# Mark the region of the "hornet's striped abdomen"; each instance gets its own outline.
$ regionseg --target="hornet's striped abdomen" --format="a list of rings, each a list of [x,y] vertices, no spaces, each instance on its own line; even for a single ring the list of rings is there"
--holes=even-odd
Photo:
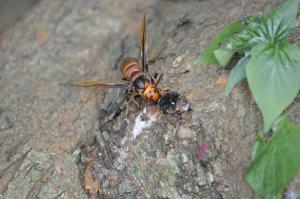
[[[122,61],[121,66],[121,71],[123,78],[124,78],[128,81],[133,82],[141,73],[141,68],[138,60],[134,58],[126,58]]]

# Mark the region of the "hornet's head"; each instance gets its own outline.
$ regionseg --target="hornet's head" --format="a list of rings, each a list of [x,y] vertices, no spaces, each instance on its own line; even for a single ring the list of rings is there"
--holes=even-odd
[[[149,101],[154,104],[157,104],[159,99],[160,99],[161,96],[156,85],[148,84],[145,88],[142,94],[144,99],[147,99],[145,100]]]

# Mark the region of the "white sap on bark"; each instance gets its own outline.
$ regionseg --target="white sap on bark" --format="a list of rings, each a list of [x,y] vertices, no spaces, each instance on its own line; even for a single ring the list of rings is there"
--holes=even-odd
[[[143,112],[139,113],[135,120],[135,122],[134,127],[132,132],[133,138],[134,139],[143,132],[144,129],[149,127],[156,121],[156,117],[155,116],[146,114],[146,107],[145,109],[144,107]],[[146,115],[146,120],[143,120],[143,115]]]

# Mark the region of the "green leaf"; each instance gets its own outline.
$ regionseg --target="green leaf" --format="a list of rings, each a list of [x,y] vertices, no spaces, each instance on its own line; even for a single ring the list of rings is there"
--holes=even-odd
[[[300,148],[300,127],[290,122],[286,116],[280,123],[279,128],[275,131],[273,136],[268,143],[261,153],[255,160],[248,170],[246,174],[246,180],[253,189],[261,196],[265,198],[277,198],[281,196],[284,189],[286,185],[296,173],[300,171],[300,158],[299,154]]]
[[[289,33],[294,26],[298,8],[299,0],[289,0],[282,4],[278,7],[272,10],[264,17],[257,17],[253,16],[248,18],[245,22],[244,28],[237,34],[230,38],[226,48],[233,51],[244,52],[249,51],[253,47],[261,43],[270,43],[272,44],[286,39]]]
[[[260,44],[253,48],[251,52],[251,58],[246,67],[247,80],[249,84],[252,94],[262,113],[264,121],[264,133],[269,130],[276,119],[281,113],[293,100],[297,95],[300,85],[300,51],[296,46],[286,43],[281,43],[276,46],[268,44]]]
[[[219,64],[218,60],[215,58],[214,51],[218,49],[221,42],[222,42],[227,39],[228,39],[234,34],[242,29],[242,22],[240,21],[238,21],[231,24],[225,26],[223,30],[218,34],[216,35],[208,47],[204,50],[202,54],[196,58],[193,62],[194,65],[203,64]]]
[[[297,14],[298,8],[299,0],[287,0],[276,8],[270,11],[265,17],[264,21],[264,25],[265,29],[263,30],[267,33],[267,37],[269,37],[270,41],[279,41],[285,39],[288,35],[290,31],[294,26]]]
[[[237,34],[231,37],[227,45],[226,44],[226,48],[233,51],[237,51],[241,53],[247,52],[251,50],[252,47],[260,43],[267,42],[267,40],[263,34],[261,34],[261,29],[263,21],[261,17],[252,16],[247,18],[244,22],[245,25],[244,25],[242,30]]]
[[[224,69],[225,67],[228,63],[229,63],[231,59],[234,54],[234,52],[230,50],[221,48],[214,51],[214,53],[215,57],[219,63]]]
[[[250,56],[243,56],[245,57],[241,58],[234,68],[231,70],[226,86],[225,91],[225,95],[228,96],[229,96],[230,93],[235,84],[236,84],[240,81],[246,77],[246,66],[249,60],[250,60]]]

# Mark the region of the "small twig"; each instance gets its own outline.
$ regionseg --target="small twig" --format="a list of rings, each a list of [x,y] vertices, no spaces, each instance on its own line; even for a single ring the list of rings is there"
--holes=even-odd
[[[59,198],[62,194],[66,192],[66,190],[65,190],[61,192],[52,199],[56,199]]]

